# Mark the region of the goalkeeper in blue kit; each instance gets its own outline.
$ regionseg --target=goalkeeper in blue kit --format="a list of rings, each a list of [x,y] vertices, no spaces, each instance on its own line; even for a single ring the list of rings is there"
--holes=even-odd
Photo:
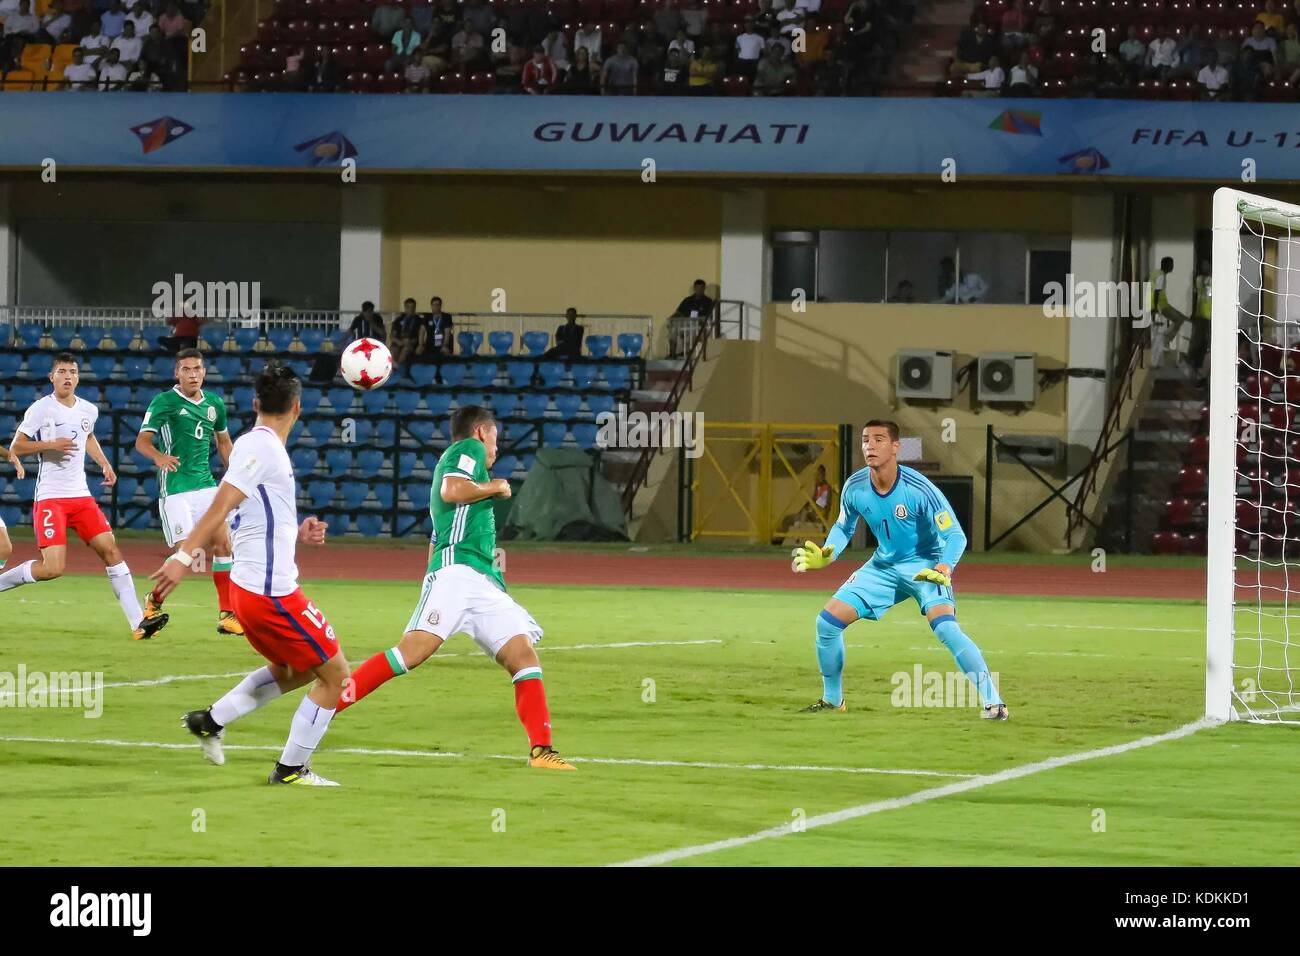
[[[899,428],[893,421],[872,420],[863,427],[862,448],[866,467],[851,475],[841,491],[841,513],[822,547],[811,541],[794,550],[793,570],[798,573],[823,568],[840,555],[855,531],[859,517],[865,520],[879,543],[871,558],[844,583],[824,607],[816,621],[816,650],[823,683],[823,696],[806,711],[846,711],[842,687],[844,660],[844,629],[858,619],[878,620],[885,611],[908,598],[914,599],[936,635],[952,655],[958,667],[978,688],[982,717],[1004,721],[1010,716],[978,647],[958,626],[951,576],[968,542],[946,499],[933,483],[915,470],[898,464]]]

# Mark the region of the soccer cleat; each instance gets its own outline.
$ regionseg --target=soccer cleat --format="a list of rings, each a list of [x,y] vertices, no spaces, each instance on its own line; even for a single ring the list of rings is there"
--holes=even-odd
[[[326,787],[336,787],[340,785],[336,782],[323,777],[313,771],[308,764],[298,767],[287,767],[277,762],[276,766],[268,778],[268,784],[275,784]]]
[[[157,613],[151,616],[147,615],[132,632],[132,639],[137,640],[143,640],[150,639],[153,635],[166,626],[169,620],[169,615],[164,613]]]
[[[216,629],[219,635],[228,635],[243,636],[245,633],[242,625],[238,620],[234,613],[230,611],[220,611]]]
[[[980,715],[982,719],[998,720],[1002,721],[1009,720],[1009,711],[1005,704],[992,704],[985,706],[982,710]]]
[[[223,765],[225,761],[222,740],[224,729],[213,721],[210,710],[187,712],[182,718],[182,726],[197,738],[205,759],[217,766]]]
[[[811,705],[800,710],[801,713],[817,713],[825,711],[830,711],[847,712],[846,701],[842,700],[839,705],[833,705],[823,699],[819,699],[818,701]]]
[[[560,770],[577,770],[575,766],[562,758],[552,747],[539,745],[531,747],[529,762],[529,767]]]

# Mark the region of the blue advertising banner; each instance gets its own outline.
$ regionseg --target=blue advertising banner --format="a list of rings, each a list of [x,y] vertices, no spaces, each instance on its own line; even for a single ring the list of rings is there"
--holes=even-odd
[[[353,158],[361,171],[626,171],[639,174],[645,159],[653,159],[658,173],[885,175],[939,176],[950,159],[958,176],[1089,176],[1242,181],[1243,162],[1253,163],[1256,181],[1300,180],[1300,124],[1295,105],[1073,100],[944,99],[813,99],[252,94],[65,93],[0,97],[0,167],[35,167],[48,158],[65,167],[287,169],[331,167]]]

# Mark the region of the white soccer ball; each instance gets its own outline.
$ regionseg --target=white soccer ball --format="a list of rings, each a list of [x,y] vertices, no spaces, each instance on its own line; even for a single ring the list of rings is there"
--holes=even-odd
[[[371,390],[381,387],[389,378],[393,369],[393,360],[390,350],[381,342],[372,338],[361,338],[347,346],[342,353],[340,361],[340,371],[346,383],[359,390]]]

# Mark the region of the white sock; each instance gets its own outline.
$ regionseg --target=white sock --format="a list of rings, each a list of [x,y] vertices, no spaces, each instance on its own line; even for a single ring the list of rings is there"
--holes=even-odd
[[[0,592],[5,591],[28,584],[35,583],[35,579],[30,570],[36,561],[30,560],[0,574]]]
[[[133,629],[139,626],[144,617],[142,609],[135,591],[129,567],[124,561],[106,569],[110,584],[124,613],[128,620],[129,626]]]
[[[289,737],[279,761],[283,766],[298,767],[306,764],[323,737],[335,713],[335,709],[325,709],[313,702],[309,696],[304,696],[293,718]]]
[[[239,684],[212,705],[210,712],[214,721],[223,727],[250,713],[280,696],[282,692],[270,671],[269,667],[264,666],[244,677]]]

